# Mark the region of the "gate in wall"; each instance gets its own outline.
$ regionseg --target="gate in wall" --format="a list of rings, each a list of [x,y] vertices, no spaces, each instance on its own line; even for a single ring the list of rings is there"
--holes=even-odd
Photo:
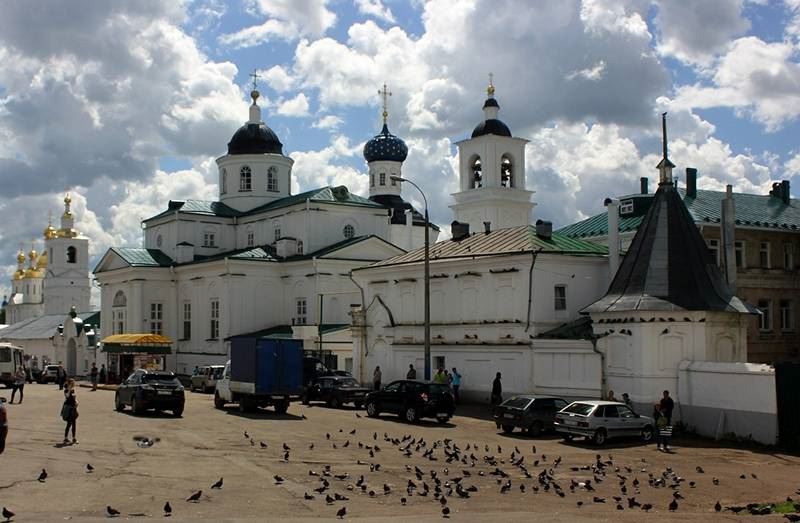
[[[796,451],[800,451],[800,363],[790,363],[779,363],[775,365],[776,392],[778,420],[778,438],[780,446]]]

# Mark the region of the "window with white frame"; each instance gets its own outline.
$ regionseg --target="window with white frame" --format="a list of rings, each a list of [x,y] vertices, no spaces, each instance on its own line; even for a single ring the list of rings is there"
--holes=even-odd
[[[786,271],[790,271],[794,270],[794,261],[793,257],[794,245],[793,243],[784,243],[784,250],[783,254],[784,258],[784,268]]]
[[[191,339],[191,303],[187,301],[183,303],[183,319],[182,324],[183,330],[182,335],[183,333],[182,339],[187,340]]]
[[[267,175],[267,191],[272,192],[278,192],[278,176],[277,169],[273,166],[268,168]]]
[[[385,186],[386,184],[386,173],[383,172],[379,174],[379,183],[381,186]]]
[[[150,303],[150,334],[156,334],[161,335],[163,331],[163,303]]]
[[[281,228],[279,227],[275,227],[274,230],[274,241],[277,242],[281,237]]]
[[[779,300],[780,316],[780,327],[782,331],[789,331],[793,330],[793,320],[792,309],[793,309],[791,300]]]
[[[121,334],[125,333],[126,325],[126,310],[121,308],[117,308],[113,310],[113,324],[112,328],[113,334]]]
[[[627,200],[623,200],[620,204],[620,211],[619,211],[621,215],[630,214],[634,212],[634,203],[632,199]]]
[[[296,325],[305,325],[307,322],[307,302],[306,298],[296,298],[296,306],[295,317],[294,321]]]
[[[720,256],[719,239],[708,239],[708,247],[714,261],[718,265],[720,265]]]
[[[297,254],[303,254],[304,245],[302,240],[297,240]]]
[[[760,262],[760,267],[768,269],[771,267],[770,260],[770,242],[760,242],[759,258]]]
[[[253,247],[254,245],[254,231],[250,230],[248,231],[247,232],[247,240],[246,238],[247,243],[247,247]]]
[[[744,241],[735,241],[735,257],[736,265],[737,269],[742,269],[746,267],[746,246]]]
[[[355,235],[355,229],[353,225],[349,224],[348,224],[344,226],[343,231],[343,236],[347,239],[353,238]]]
[[[203,239],[203,247],[213,248],[216,247],[216,239],[214,231],[205,231]]]
[[[210,328],[209,335],[210,339],[215,340],[219,338],[219,329],[220,307],[218,299],[211,299],[210,304]]]
[[[760,319],[759,329],[762,331],[771,331],[772,327],[771,300],[758,300],[758,308],[761,314]]]
[[[252,172],[250,167],[245,165],[241,167],[240,172],[240,183],[239,192],[247,192],[252,191]]]
[[[554,309],[557,311],[561,311],[566,310],[567,306],[566,286],[562,285],[555,285],[554,288]]]

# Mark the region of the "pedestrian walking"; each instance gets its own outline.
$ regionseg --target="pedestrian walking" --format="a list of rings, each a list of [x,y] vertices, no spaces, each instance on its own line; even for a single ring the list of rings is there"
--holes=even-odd
[[[657,450],[666,452],[670,451],[669,444],[669,440],[672,434],[672,427],[669,423],[666,415],[666,411],[657,403],[654,407],[654,412],[653,414],[656,421],[657,439]]]
[[[447,384],[447,375],[443,367],[439,367],[433,378],[433,382],[435,383],[442,384]]]
[[[6,397],[0,397],[0,454],[3,454],[5,447],[8,430],[6,403]]]
[[[74,379],[70,379],[65,383],[64,390],[64,402],[62,406],[61,415],[62,419],[66,422],[63,444],[65,445],[69,444],[68,434],[71,428],[72,436],[72,444],[77,444],[76,433],[76,423],[78,416],[78,403],[75,392],[75,384]]]
[[[106,369],[105,364],[101,364],[101,367],[99,371],[99,377],[100,383],[105,384],[107,383],[107,373]]]
[[[92,366],[90,371],[90,375],[92,386],[92,391],[96,391],[97,390],[98,378],[99,371],[96,365],[93,361]]]
[[[66,372],[63,367],[62,362],[59,361],[57,371],[57,376],[56,380],[59,386],[59,390],[63,390],[66,382]]]
[[[461,384],[461,380],[462,376],[460,375],[455,367],[453,367],[451,377],[451,384],[453,391],[454,399],[457,404],[460,398],[459,393],[460,386]]]
[[[494,406],[499,405],[502,401],[502,392],[501,373],[497,372],[494,380],[493,380],[491,396],[491,405]]]
[[[22,366],[18,366],[17,370],[13,377],[12,388],[12,392],[10,404],[13,404],[16,393],[19,391],[19,403],[21,404],[23,400],[24,393],[24,389],[26,378],[25,372]]]
[[[381,389],[382,376],[382,372],[381,371],[380,366],[376,366],[376,367],[373,374],[373,390],[377,391]]]
[[[413,365],[414,364],[409,364],[409,369],[406,376],[406,379],[412,380],[416,380],[417,374],[416,370]]]
[[[672,425],[671,421],[674,408],[674,402],[670,395],[668,390],[663,390],[663,396],[659,403],[660,410],[667,420],[667,425]]]

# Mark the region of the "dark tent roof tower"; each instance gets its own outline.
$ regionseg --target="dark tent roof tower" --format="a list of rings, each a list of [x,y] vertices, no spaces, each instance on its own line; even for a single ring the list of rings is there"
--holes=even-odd
[[[724,279],[691,216],[673,183],[671,169],[674,165],[667,158],[665,113],[662,117],[664,136],[663,158],[659,164],[660,183],[651,206],[636,234],[605,296],[585,309],[584,313],[636,311],[716,311],[746,313],[757,313],[755,309],[734,296]]]

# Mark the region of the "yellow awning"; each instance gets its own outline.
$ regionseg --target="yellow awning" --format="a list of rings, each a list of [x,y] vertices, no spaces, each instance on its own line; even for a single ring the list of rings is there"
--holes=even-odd
[[[174,342],[168,337],[156,334],[120,334],[109,336],[103,339],[102,344],[128,345],[135,346],[171,345]]]

